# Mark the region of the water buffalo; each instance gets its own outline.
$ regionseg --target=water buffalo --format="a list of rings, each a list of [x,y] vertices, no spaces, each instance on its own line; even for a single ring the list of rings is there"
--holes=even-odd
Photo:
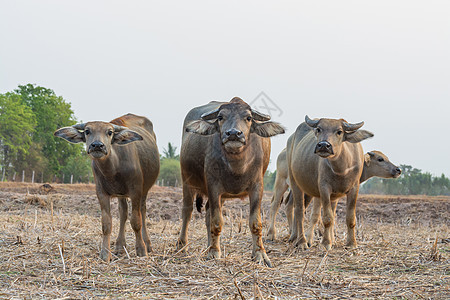
[[[267,234],[268,240],[274,240],[276,235],[275,224],[276,215],[283,200],[283,196],[289,185],[286,154],[286,149],[283,149],[278,156],[277,163],[276,177],[274,187],[274,191],[271,203],[269,222],[269,229]],[[397,178],[401,173],[400,168],[393,164],[385,154],[380,151],[373,150],[365,154],[363,170],[360,180],[360,184],[365,181],[374,176],[384,178]],[[293,202],[290,192],[286,197],[286,214],[288,221],[290,232],[292,228],[293,210]],[[314,208],[311,213],[312,221],[312,229],[316,223],[317,224],[320,213],[321,204],[318,198],[313,199]],[[311,197],[305,194],[305,206],[306,208],[309,204]],[[336,207],[336,202],[332,201],[332,206],[334,212]],[[308,231],[306,235],[308,242],[311,236]],[[317,212],[317,205],[319,210]]]
[[[305,123],[300,124],[293,135],[289,137],[287,144],[288,173],[294,202],[294,224],[290,240],[297,238],[296,245],[302,249],[309,248],[304,234],[304,194],[314,197],[319,197],[324,211],[322,220],[325,228],[322,244],[325,249],[331,249],[333,238],[334,216],[331,205],[332,201],[346,195],[347,199],[347,215],[346,220],[348,232],[346,245],[350,247],[356,247],[355,230],[356,220],[355,209],[359,187],[359,182],[363,171],[364,155],[360,142],[374,135],[370,132],[360,129],[365,123],[351,124],[342,119],[319,119],[313,120],[306,116]]]
[[[125,238],[125,224],[128,214],[127,198],[131,198],[132,210],[130,222],[136,237],[136,252],[138,256],[146,256],[151,246],[145,223],[146,213],[146,200],[148,191],[156,181],[159,171],[159,154],[152,122],[144,117],[128,114],[108,122],[94,121],[63,128],[57,130],[54,135],[73,143],[86,142],[86,151],[92,160],[92,165],[96,186],[96,192],[101,208],[103,240],[100,255],[101,259],[107,261],[111,260],[110,245],[110,240],[112,221],[110,210],[110,197],[118,197],[119,201],[120,229],[116,244],[116,252],[121,253],[126,245]]]
[[[241,198],[249,195],[250,205],[249,225],[253,236],[253,247],[252,256],[255,261],[272,266],[262,243],[261,202],[263,191],[263,176],[269,163],[270,151],[270,137],[284,132],[284,128],[276,122],[269,122],[270,117],[254,110],[241,99],[236,97],[229,102],[214,102],[192,109],[187,115],[184,121],[182,143],[180,154],[180,158],[183,187],[182,227],[177,244],[180,249],[187,245],[187,232],[192,213],[194,198],[200,199],[204,196],[208,197],[206,216],[209,252],[208,258],[220,258],[221,254],[220,245],[220,236],[223,224],[222,209],[223,202],[227,198]]]

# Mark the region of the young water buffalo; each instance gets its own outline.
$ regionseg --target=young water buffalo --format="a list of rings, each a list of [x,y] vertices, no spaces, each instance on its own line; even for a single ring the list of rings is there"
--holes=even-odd
[[[356,202],[359,189],[359,181],[363,172],[364,157],[360,141],[373,136],[370,132],[360,129],[365,123],[351,124],[342,119],[326,119],[312,120],[306,116],[305,123],[300,124],[295,133],[287,140],[287,155],[289,179],[295,206],[295,214],[294,224],[290,241],[298,237],[296,245],[302,249],[309,248],[304,234],[304,194],[320,198],[324,210],[323,221],[325,229],[322,244],[327,250],[331,249],[333,236],[334,216],[331,205],[332,201],[346,195],[347,199],[347,216],[346,221],[348,230],[347,241],[347,246],[356,247],[355,230],[356,221],[355,210]]]
[[[274,192],[271,203],[269,222],[269,229],[267,234],[268,240],[274,240],[276,235],[275,224],[276,215],[283,200],[283,196],[289,185],[286,154],[286,149],[283,149],[278,156],[277,163],[276,177],[274,187]],[[365,154],[363,170],[360,180],[360,184],[365,181],[374,176],[384,178],[397,178],[401,173],[400,168],[393,164],[383,152],[374,150]],[[312,238],[309,231],[316,225],[320,217],[320,212],[321,204],[319,199],[315,198],[313,200],[314,209],[312,210],[311,217],[312,226],[306,235],[309,245]],[[290,192],[286,197],[286,214],[289,226],[289,231],[292,232],[293,208],[293,202],[291,194]],[[312,198],[305,194],[305,209],[309,204],[311,199]],[[333,201],[332,204],[333,211],[335,211],[336,205],[337,202]]]
[[[119,233],[116,243],[116,251],[121,253],[126,245],[125,238],[125,224],[128,214],[127,196],[131,199],[132,207],[131,222],[136,238],[136,252],[138,256],[146,256],[150,248],[150,240],[145,226],[147,193],[156,180],[159,172],[159,154],[156,143],[152,122],[146,118],[131,114],[127,114],[108,123],[98,121],[79,124],[57,130],[54,135],[73,143],[86,142],[86,151],[92,160],[92,165],[96,186],[96,192],[101,207],[103,240],[100,255],[103,260],[107,261],[111,260],[110,245],[110,240],[112,221],[110,210],[110,197],[118,197],[119,201],[120,227]]]
[[[270,137],[284,132],[284,128],[277,123],[269,122],[270,117],[253,110],[249,105],[239,98],[234,98],[229,102],[214,102],[192,109],[187,115],[184,122],[180,159],[183,184],[183,194],[182,227],[177,246],[181,248],[187,245],[187,229],[192,214],[194,197],[208,196],[206,216],[206,223],[208,234],[209,258],[220,258],[221,254],[220,245],[220,236],[223,224],[222,207],[225,198],[241,198],[248,195],[250,200],[250,211],[249,224],[253,237],[253,246],[252,257],[258,262],[272,266],[265,250],[261,239],[262,227],[260,212],[261,202],[263,191],[263,176],[268,166],[270,154]]]
[[[360,183],[365,181],[374,176],[384,178],[398,178],[401,174],[401,169],[389,161],[388,157],[380,151],[375,151],[375,150],[365,154],[365,157],[363,171],[360,179]],[[310,225],[306,233],[307,245],[311,247],[314,236],[314,229],[319,221],[321,213],[321,199],[313,197],[312,200],[313,205],[311,215]],[[293,200],[290,192],[287,197],[286,213],[291,219],[292,224],[293,208]],[[331,202],[334,217],[336,217],[336,209],[339,198]],[[311,197],[305,194],[305,208],[310,201],[311,201]]]

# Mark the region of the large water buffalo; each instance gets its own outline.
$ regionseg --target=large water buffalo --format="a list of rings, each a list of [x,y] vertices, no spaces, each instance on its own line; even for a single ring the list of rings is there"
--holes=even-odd
[[[253,237],[253,247],[252,256],[255,261],[272,266],[262,243],[261,202],[263,191],[263,176],[268,166],[270,154],[270,137],[284,132],[284,128],[275,122],[269,122],[270,117],[254,110],[242,100],[236,97],[229,102],[214,102],[192,109],[187,115],[184,121],[182,143],[180,157],[183,187],[182,227],[178,241],[178,247],[183,249],[187,244],[187,232],[193,209],[194,198],[208,197],[206,216],[209,252],[208,258],[220,258],[221,254],[220,245],[220,236],[223,224],[222,209],[223,202],[227,198],[241,198],[249,195],[250,205],[249,227]]]
[[[117,196],[119,200],[120,229],[116,244],[116,251],[121,253],[126,245],[125,238],[125,224],[128,214],[127,198],[131,198],[132,210],[130,222],[136,237],[136,252],[138,256],[146,256],[151,246],[149,237],[145,226],[147,193],[156,180],[159,172],[159,156],[152,122],[144,117],[128,114],[108,122],[93,121],[59,129],[53,134],[72,143],[86,142],[86,151],[92,160],[92,165],[96,186],[96,191],[101,209],[103,238],[100,257],[107,262],[111,259],[110,240],[112,221],[110,209],[110,199]]]
[[[271,203],[269,219],[269,227],[267,237],[270,240],[274,240],[276,236],[275,221],[278,210],[283,200],[283,196],[289,185],[286,154],[286,149],[283,149],[278,156],[277,163],[276,176],[273,195]],[[380,151],[373,150],[364,154],[364,162],[363,171],[360,180],[360,184],[372,177],[391,178],[397,178],[401,173],[401,169],[390,161],[386,155]],[[312,226],[306,235],[309,245],[312,237],[310,231],[318,221],[320,217],[320,212],[321,204],[319,199],[315,198],[313,200],[314,206],[311,215]],[[288,221],[290,233],[292,229],[293,209],[293,202],[290,192],[286,197],[286,214]],[[305,195],[305,208],[309,205],[310,199],[309,195]],[[337,201],[332,203],[333,212],[335,210]]]
[[[350,247],[356,247],[355,228],[356,222],[355,209],[359,188],[359,182],[363,171],[364,157],[360,142],[374,135],[366,130],[360,130],[364,123],[351,124],[342,119],[317,119],[313,120],[306,116],[305,123],[300,124],[293,135],[289,137],[287,144],[287,155],[289,179],[295,206],[294,212],[295,218],[291,238],[297,237],[296,245],[302,249],[309,248],[304,234],[304,194],[314,197],[319,197],[324,211],[322,220],[325,228],[322,244],[325,249],[331,249],[333,238],[334,216],[331,205],[332,201],[346,195],[347,199],[347,215],[346,220],[348,232],[346,245]]]

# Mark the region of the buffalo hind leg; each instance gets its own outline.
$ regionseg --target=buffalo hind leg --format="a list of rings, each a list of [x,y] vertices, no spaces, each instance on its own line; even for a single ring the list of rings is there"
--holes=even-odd
[[[125,251],[126,244],[125,235],[125,227],[128,216],[128,207],[127,198],[125,197],[119,197],[118,200],[120,226],[119,229],[119,233],[116,241],[115,248],[115,253],[116,255],[120,255],[124,253]]]
[[[141,204],[141,208],[142,228],[142,235],[144,242],[145,243],[147,252],[150,252],[152,249],[150,240],[149,235],[147,230],[146,221],[146,207],[147,193],[146,195],[142,197]]]
[[[131,218],[130,222],[133,230],[135,234],[136,241],[136,245],[135,247],[137,256],[147,256],[146,246],[143,239],[142,230],[142,218],[141,207],[142,195],[133,195],[131,198],[132,207]]]
[[[269,227],[267,235],[267,239],[270,240],[275,240],[276,236],[275,221],[276,223],[276,216],[280,206],[283,198],[283,194],[284,194],[288,187],[287,183],[285,178],[281,179],[281,178],[277,176],[276,179],[275,183],[274,192],[271,203],[269,219]]]
[[[192,215],[194,199],[195,193],[187,184],[183,183],[183,196],[182,219],[182,226],[179,237],[177,243],[177,249],[179,250],[183,249],[184,251],[188,242],[188,238],[187,231],[188,233],[188,228]]]
[[[294,205],[293,200],[292,191],[289,191],[288,195],[286,197],[286,202],[285,200],[286,206],[286,215],[288,223],[289,229],[289,234],[292,234],[293,230],[294,222]],[[296,235],[295,238],[296,240]]]

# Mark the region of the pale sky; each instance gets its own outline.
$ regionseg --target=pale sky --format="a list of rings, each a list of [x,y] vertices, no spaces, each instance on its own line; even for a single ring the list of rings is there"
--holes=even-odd
[[[287,139],[308,113],[311,118],[344,118],[351,122],[365,121],[364,128],[376,134],[373,138],[362,143],[364,150],[382,150],[395,164],[408,164],[433,174],[450,176],[450,160],[446,152],[450,149],[450,1],[270,1],[65,1],[55,0],[25,1],[16,0],[0,2],[0,93],[11,91],[21,84],[31,83],[50,88],[70,102],[79,121],[109,120],[129,112],[146,116],[153,121],[160,151],[170,142],[180,147],[183,118],[190,109],[213,100],[228,101],[236,95],[250,103],[263,91],[282,111],[281,117],[276,111],[272,118],[287,127],[287,133],[272,139],[272,161],[269,168],[274,171],[277,154],[285,147]]]

